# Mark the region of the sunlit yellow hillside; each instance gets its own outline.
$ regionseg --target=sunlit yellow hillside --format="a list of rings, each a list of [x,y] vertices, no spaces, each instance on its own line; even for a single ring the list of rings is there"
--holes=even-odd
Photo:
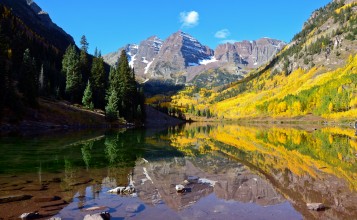
[[[305,24],[303,30],[294,37],[292,42],[283,49],[269,64],[247,75],[246,78],[223,88],[207,89],[198,89],[194,87],[189,87],[174,96],[171,105],[186,113],[186,118],[192,118],[198,120],[206,119],[215,120],[230,119],[234,120],[265,117],[274,118],[297,118],[301,116],[316,116],[322,120],[352,121],[357,119],[357,44],[355,35],[357,34],[357,17],[356,13],[357,7],[356,3],[340,4],[333,2],[324,8],[317,10],[311,18]]]

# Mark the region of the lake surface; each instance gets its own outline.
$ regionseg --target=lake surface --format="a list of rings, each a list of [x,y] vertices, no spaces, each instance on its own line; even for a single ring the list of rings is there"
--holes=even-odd
[[[357,138],[353,128],[306,126],[301,127],[254,125],[245,126],[234,124],[201,124],[193,123],[184,126],[150,130],[89,131],[26,137],[0,137],[0,219],[17,219],[22,213],[38,211],[44,220],[53,215],[65,219],[82,219],[85,215],[106,211],[110,213],[113,219],[301,219],[357,219]],[[106,192],[118,186],[127,186],[130,181],[135,186],[136,192],[132,194],[120,195]],[[327,209],[323,211],[309,211],[305,203],[318,202],[326,205]],[[186,189],[185,193],[177,193],[175,189],[176,184],[185,184]],[[12,196],[21,196],[25,200],[8,202],[3,199]],[[196,179],[191,184],[186,181],[191,178]]]

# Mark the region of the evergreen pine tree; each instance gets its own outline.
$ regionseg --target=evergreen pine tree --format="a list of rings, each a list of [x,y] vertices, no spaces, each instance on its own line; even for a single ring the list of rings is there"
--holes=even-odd
[[[109,83],[109,90],[115,89],[115,83],[116,85],[115,79],[117,76],[117,72],[115,68],[116,67],[111,66],[110,68],[108,81]]]
[[[104,61],[102,57],[95,57],[93,60],[91,72],[91,80],[93,87],[93,93],[94,97],[93,98],[95,106],[99,108],[104,108],[105,102],[105,93],[106,75],[104,65]]]
[[[80,56],[80,69],[82,77],[85,83],[89,78],[90,70],[90,66],[87,53],[88,53],[88,51],[89,43],[88,43],[86,38],[84,34],[81,38],[80,45],[81,43]]]
[[[121,116],[125,118],[126,120],[131,121],[144,118],[144,96],[142,90],[139,93],[137,89],[137,84],[135,78],[135,73],[134,69],[130,68],[126,53],[123,49],[117,63],[117,67],[115,68],[112,67],[109,74],[109,88],[107,94],[108,105],[109,104],[109,100],[114,91],[117,96],[117,106]]]
[[[2,111],[5,105],[5,100],[6,82],[6,76],[5,78],[6,72],[6,63],[8,47],[6,41],[5,43],[5,38],[3,34],[2,33],[2,28],[0,24],[0,118],[1,120],[2,112]]]
[[[89,80],[88,80],[86,88],[84,92],[84,94],[82,100],[82,104],[88,109],[92,110],[94,109],[93,98],[91,85]]]
[[[21,74],[19,82],[19,88],[23,95],[25,99],[25,102],[31,106],[37,106],[37,102],[36,98],[38,97],[38,75],[36,70],[36,66],[34,58],[31,57],[29,49],[26,49],[23,55],[23,60],[22,65]]]
[[[81,43],[81,51],[86,52],[84,53],[88,53],[89,43],[88,43],[85,35],[84,34],[81,38],[80,45]]]
[[[108,98],[108,102],[106,107],[105,108],[106,116],[107,120],[112,122],[113,121],[117,120],[119,117],[118,107],[118,103],[119,101],[117,92],[114,90],[110,90]]]
[[[126,53],[125,49],[124,51],[123,49],[119,58],[117,69],[118,73],[118,97],[121,102],[120,110],[122,114],[121,115],[130,120],[132,116],[133,108],[132,110],[133,105],[132,101],[135,97],[132,96],[131,91],[131,85],[132,71],[129,65]]]
[[[98,57],[98,50],[96,46],[94,53],[94,57]]]
[[[73,45],[74,46],[69,46],[66,51],[62,61],[62,70],[66,76],[66,87],[65,89],[66,93],[72,102],[79,103],[81,99],[81,95],[83,90],[81,89],[82,77],[80,71],[80,66],[78,54],[77,54],[75,46]]]

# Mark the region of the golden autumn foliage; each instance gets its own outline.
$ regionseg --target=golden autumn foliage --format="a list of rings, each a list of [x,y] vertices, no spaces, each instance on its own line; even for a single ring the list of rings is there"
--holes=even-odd
[[[292,72],[290,75],[286,76],[283,73],[272,76],[270,70],[268,70],[258,77],[244,83],[239,83],[222,91],[203,89],[196,89],[190,86],[173,97],[173,105],[194,105],[198,110],[210,109],[217,119],[240,119],[267,116],[268,117],[290,117],[301,116],[311,114],[329,119],[344,120],[356,120],[357,116],[356,112],[357,102],[357,55],[355,56],[350,56],[343,67],[332,71],[325,70],[324,67],[314,67],[307,71],[300,68]]]

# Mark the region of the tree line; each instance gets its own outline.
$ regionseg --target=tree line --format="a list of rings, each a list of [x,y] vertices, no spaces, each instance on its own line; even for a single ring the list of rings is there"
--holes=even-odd
[[[63,57],[62,64],[62,73],[66,76],[65,95],[66,99],[74,103],[81,103],[86,108],[92,110],[95,108],[105,110],[107,121],[115,121],[121,117],[128,121],[142,121],[144,117],[144,98],[143,89],[139,87],[135,79],[135,73],[134,69],[130,67],[125,50],[122,51],[116,66],[112,66],[108,74],[106,73],[104,61],[100,51],[96,49],[92,61],[91,66],[88,60],[88,47],[89,45],[85,36],[81,37],[81,47],[79,53],[74,45],[70,45],[67,49]]]

